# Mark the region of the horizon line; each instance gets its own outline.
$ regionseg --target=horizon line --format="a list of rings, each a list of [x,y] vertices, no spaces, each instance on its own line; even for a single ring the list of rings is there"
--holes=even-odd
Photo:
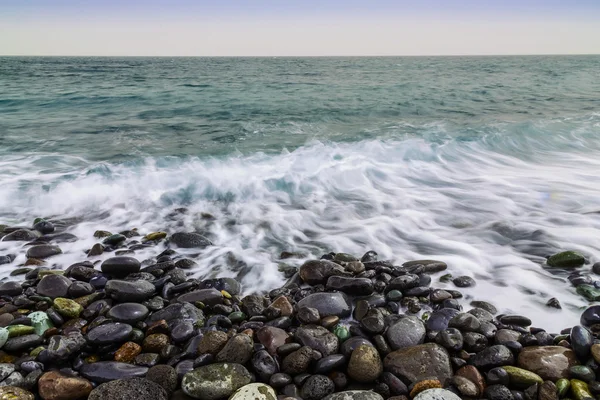
[[[387,57],[391,58],[398,57],[490,57],[523,57],[552,56],[598,56],[600,53],[500,53],[496,54],[408,54],[386,55],[354,55],[350,54],[346,55],[105,55],[83,54],[79,55],[71,54],[58,55],[54,54],[0,54],[0,57],[84,57],[109,58],[114,58],[118,57],[125,58],[369,58],[376,57],[383,58]]]

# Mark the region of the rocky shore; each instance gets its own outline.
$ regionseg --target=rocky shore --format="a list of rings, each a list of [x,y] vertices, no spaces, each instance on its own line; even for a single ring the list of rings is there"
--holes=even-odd
[[[461,289],[477,284],[471,276],[450,276],[443,261],[417,260],[396,264],[379,258],[373,250],[359,256],[334,252],[304,263],[298,268],[282,268],[288,283],[267,293],[254,293],[232,278],[192,279],[187,274],[196,264],[179,249],[203,249],[214,244],[198,233],[174,232],[138,233],[137,229],[116,234],[104,231],[94,232],[97,242],[76,265],[55,265],[51,258],[61,253],[60,242],[78,239],[67,233],[57,233],[53,221],[37,219],[31,227],[0,226],[0,240],[21,242],[28,261],[12,267],[16,254],[0,254],[0,264],[12,269],[13,280],[0,282],[0,399],[84,400],[250,399],[359,400],[437,400],[442,399],[539,400],[600,398],[600,306],[592,305],[581,314],[581,324],[557,333],[534,327],[528,316],[499,314],[495,305],[480,301],[461,302]],[[586,260],[577,253],[567,251],[548,258],[549,267],[569,269],[581,267]],[[580,274],[572,274],[569,280],[579,282],[578,290],[593,301],[597,289]],[[135,251],[155,249],[155,258],[139,260]],[[455,289],[436,288],[437,282],[452,282]],[[547,305],[559,308],[561,303],[552,298]],[[285,252],[279,258],[293,258],[297,255]]]

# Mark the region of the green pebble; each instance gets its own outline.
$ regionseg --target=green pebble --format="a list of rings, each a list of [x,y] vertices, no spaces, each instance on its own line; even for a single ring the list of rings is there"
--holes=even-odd
[[[77,318],[83,310],[83,307],[75,301],[68,299],[59,297],[59,298],[54,299],[53,305],[57,312],[66,317],[71,318]]]
[[[596,301],[600,300],[600,290],[595,288],[594,286],[590,285],[583,284],[578,286],[577,285],[576,292],[585,298],[589,301]]]
[[[575,399],[576,400],[582,400],[593,399],[593,397],[589,391],[587,383],[577,379],[571,379],[571,392]]]
[[[511,385],[514,385],[515,387],[526,388],[537,383],[539,384],[543,383],[543,379],[538,375],[530,371],[520,368],[512,366],[504,366],[503,369],[508,373],[510,380]]]
[[[112,235],[112,233],[107,231],[97,230],[94,234],[93,236],[96,238],[103,238],[108,237]]]
[[[387,300],[390,301],[399,301],[401,300],[403,296],[401,292],[398,290],[390,290],[386,295]]]
[[[142,330],[135,328],[134,328],[130,336],[129,340],[134,342],[137,343],[142,343],[145,337],[144,333]]]
[[[30,268],[24,267],[22,268],[18,268],[12,271],[11,270],[10,276],[15,276],[27,274],[29,272],[33,270]]]
[[[556,382],[556,384],[559,398],[563,398],[567,393],[570,388],[570,382],[568,379],[562,378]]]
[[[23,325],[17,324],[19,325],[11,325],[7,327],[8,333],[10,338],[15,337],[31,334],[32,334],[36,331],[35,330],[33,326]]]
[[[428,312],[424,312],[421,317],[422,320],[424,321],[428,321],[429,317],[430,317],[430,313]]]
[[[105,238],[103,241],[103,244],[113,245],[111,246],[117,245],[122,242],[126,240],[125,236],[121,234],[115,234]]]
[[[582,365],[577,365],[569,368],[569,373],[571,378],[580,380],[588,383],[595,380],[595,374],[589,367]]]
[[[237,323],[243,321],[246,319],[246,315],[243,312],[239,311],[237,312],[233,312],[227,317],[232,321],[230,322]]]
[[[581,266],[585,263],[585,259],[583,255],[574,251],[567,251],[555,254],[548,258],[547,263],[550,267],[561,268],[573,268]]]
[[[45,312],[41,311],[37,311],[29,314],[28,317],[31,319],[33,328],[35,329],[35,334],[41,336],[49,329],[53,327],[53,325],[49,317]]]
[[[344,326],[338,324],[335,328],[334,326],[333,332],[340,341],[341,342],[342,342],[350,338],[350,333],[348,329]]]
[[[41,351],[45,350],[46,348],[42,346],[40,346],[34,349],[30,352],[30,356],[35,357],[37,357]]]
[[[163,239],[167,237],[167,233],[165,232],[154,232],[146,235],[143,239],[146,241],[158,240]]]
[[[45,219],[43,218],[38,218],[40,217],[36,218],[35,217],[33,224],[34,225],[40,222],[45,221]]]
[[[453,278],[452,274],[444,274],[446,275],[442,275],[439,279],[440,282],[450,282]]]

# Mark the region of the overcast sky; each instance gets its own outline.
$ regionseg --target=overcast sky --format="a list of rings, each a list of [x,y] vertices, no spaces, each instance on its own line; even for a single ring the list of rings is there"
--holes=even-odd
[[[366,0],[362,1],[348,0],[162,0],[0,0],[0,55],[215,56],[431,55],[556,54],[600,54],[600,0]]]

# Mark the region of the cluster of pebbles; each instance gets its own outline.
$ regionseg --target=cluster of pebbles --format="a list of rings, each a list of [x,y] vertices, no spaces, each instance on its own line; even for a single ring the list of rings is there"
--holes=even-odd
[[[89,251],[87,260],[68,266],[52,265],[52,257],[62,252],[56,242],[72,239],[66,233],[57,234],[51,221],[36,220],[33,228],[0,226],[2,240],[23,241],[27,257],[25,265],[15,267],[25,279],[0,283],[0,399],[89,400],[279,399],[330,400],[414,400],[464,399],[517,400],[592,399],[600,395],[600,341],[595,337],[600,330],[600,306],[591,306],[581,315],[581,325],[554,334],[531,326],[531,319],[520,315],[499,315],[494,305],[480,301],[465,302],[459,289],[477,284],[470,276],[448,277],[445,262],[430,260],[409,261],[399,265],[379,259],[373,250],[359,258],[343,253],[331,253],[303,263],[297,270],[285,270],[291,276],[284,286],[266,293],[243,295],[241,286],[234,278],[189,279],[187,272],[195,262],[179,253],[177,249],[201,249],[213,244],[199,233],[150,233],[143,237],[134,230],[120,233],[95,232],[98,242]],[[141,261],[132,256],[139,249],[156,248],[156,258]],[[436,288],[433,279],[453,282],[456,290]],[[568,252],[548,261],[573,263],[574,255]],[[0,255],[0,262],[11,266],[16,255]],[[95,262],[102,253],[112,253],[110,258]]]

